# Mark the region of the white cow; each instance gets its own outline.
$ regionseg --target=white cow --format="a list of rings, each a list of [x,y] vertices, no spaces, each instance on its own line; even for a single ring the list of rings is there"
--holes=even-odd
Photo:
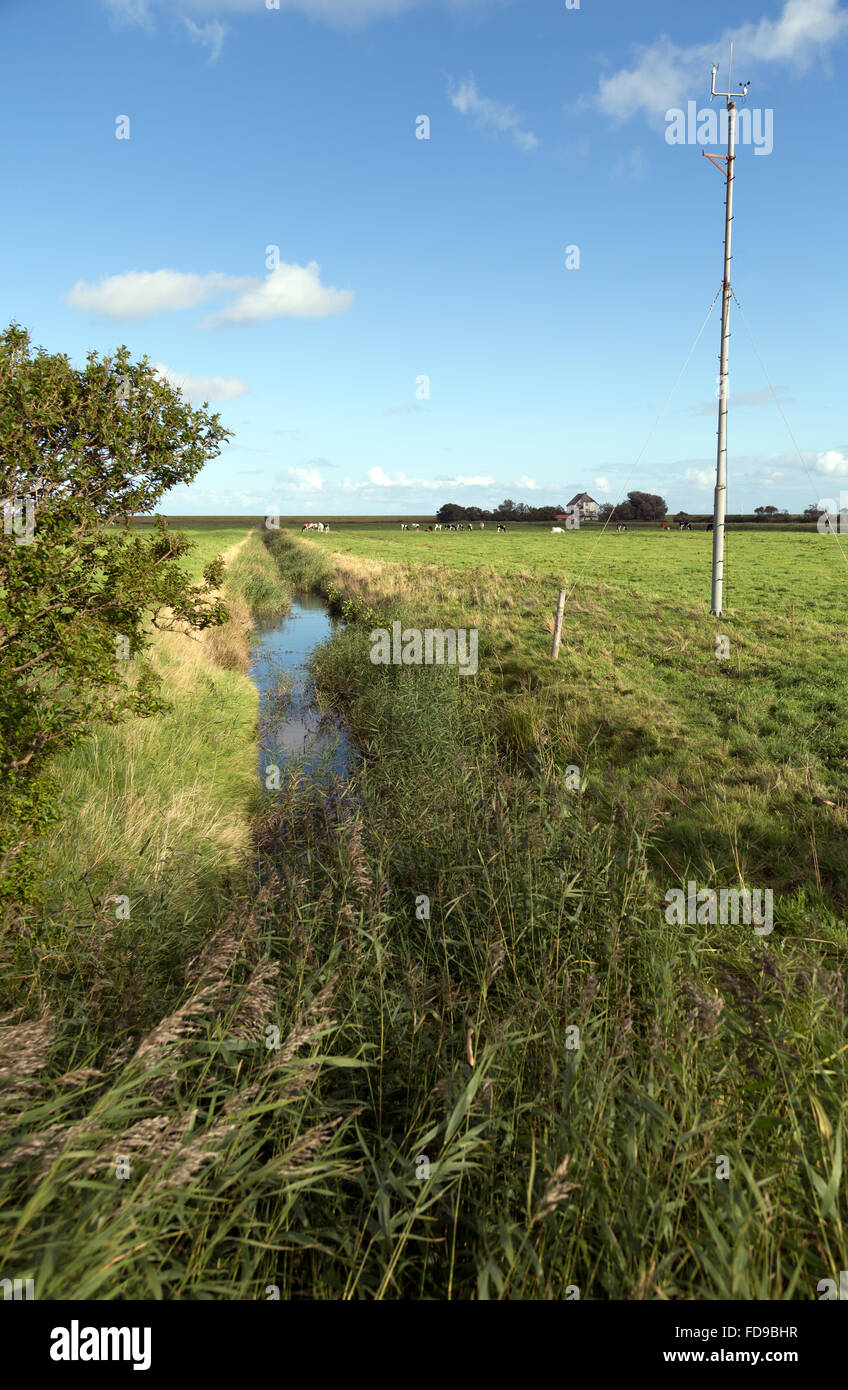
[[[564,534],[564,529],[561,527],[555,526],[551,528],[552,534]]]

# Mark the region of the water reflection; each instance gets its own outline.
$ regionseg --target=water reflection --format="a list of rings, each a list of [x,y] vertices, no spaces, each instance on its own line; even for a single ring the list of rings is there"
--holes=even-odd
[[[249,672],[260,693],[259,771],[264,783],[268,766],[280,767],[281,782],[294,771],[305,773],[313,782],[335,782],[351,777],[357,758],[340,719],[332,713],[321,714],[316,705],[314,690],[307,671],[308,660],[315,648],[330,638],[338,625],[328,612],[322,599],[313,595],[301,595],[292,600],[290,611],[284,617],[255,623],[258,642]]]

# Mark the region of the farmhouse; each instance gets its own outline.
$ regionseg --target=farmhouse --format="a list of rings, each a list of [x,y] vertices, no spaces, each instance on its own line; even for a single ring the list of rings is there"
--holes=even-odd
[[[573,513],[577,509],[581,518],[597,520],[599,512],[599,504],[584,491],[574,496],[567,505],[567,512]],[[565,519],[566,513],[555,518],[559,520]]]

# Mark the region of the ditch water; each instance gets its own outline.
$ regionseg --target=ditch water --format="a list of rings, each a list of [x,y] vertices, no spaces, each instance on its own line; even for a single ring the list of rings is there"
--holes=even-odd
[[[309,594],[295,596],[285,617],[255,622],[257,641],[249,672],[260,693],[259,741],[259,775],[265,785],[269,786],[267,769],[279,767],[281,787],[291,775],[301,775],[314,784],[334,791],[352,775],[358,759],[339,716],[319,709],[308,668],[309,659],[316,648],[329,639],[341,624],[329,614],[324,600]]]

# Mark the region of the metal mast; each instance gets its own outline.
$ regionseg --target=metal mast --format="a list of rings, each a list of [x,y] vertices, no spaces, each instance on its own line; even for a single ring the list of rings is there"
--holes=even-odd
[[[703,154],[720,169],[724,166],[726,186],[724,258],[719,389],[718,434],[714,515],[711,611],[712,615],[721,615],[722,611],[725,538],[728,374],[731,290],[730,269],[732,256],[731,241],[736,130],[736,97],[745,97],[750,83],[739,84],[740,92],[716,92],[715,85],[718,64],[712,68],[711,97],[722,96],[727,99],[728,123],[728,144],[726,157]],[[732,47],[731,43],[729,86],[732,81]]]

